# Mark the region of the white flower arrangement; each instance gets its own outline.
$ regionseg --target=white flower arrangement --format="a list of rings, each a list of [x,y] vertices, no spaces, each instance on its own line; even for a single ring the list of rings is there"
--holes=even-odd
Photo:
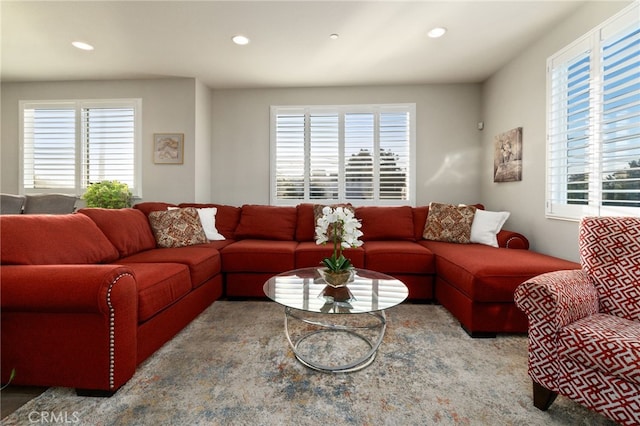
[[[344,257],[342,251],[346,248],[362,246],[363,242],[359,239],[363,234],[360,230],[361,224],[359,220],[355,218],[353,211],[340,206],[333,208],[329,206],[325,206],[322,211],[323,215],[318,218],[315,230],[316,240],[316,244],[325,244],[331,241],[333,244],[333,253],[331,257],[323,259],[322,263],[331,271],[336,272],[350,269],[352,266],[350,260]]]

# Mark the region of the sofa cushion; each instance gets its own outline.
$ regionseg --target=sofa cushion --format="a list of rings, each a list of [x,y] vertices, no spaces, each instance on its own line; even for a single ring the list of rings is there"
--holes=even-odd
[[[551,271],[573,269],[579,269],[581,265],[577,263],[526,250],[518,250],[503,248],[496,248],[479,244],[461,244],[423,240],[419,243],[435,253],[436,270],[439,277],[457,288],[470,299],[476,302],[504,302],[513,303],[514,290],[519,284],[537,275]]]
[[[456,206],[448,204],[436,203],[430,203],[429,210],[424,231],[423,237],[428,240],[452,242],[465,244],[470,242],[471,228],[476,209],[474,206]]]
[[[322,259],[332,256],[333,251],[333,245],[329,243],[319,245],[312,241],[299,242],[295,250],[295,268],[316,267],[320,267]],[[362,246],[357,248],[348,248],[343,250],[343,255],[348,258],[354,267],[361,268],[365,268],[365,252]]]
[[[189,270],[190,280],[193,288],[199,287],[212,277],[221,272],[221,265],[220,254],[217,250],[210,248],[206,245],[193,246],[176,248],[160,248],[137,253],[133,255],[117,260],[121,264],[144,263],[179,263],[187,266]]]
[[[236,239],[255,239],[289,241],[293,241],[297,224],[297,214],[296,207],[285,207],[261,205],[243,205],[239,223],[236,229],[235,234]]]
[[[474,216],[471,228],[470,242],[483,244],[498,247],[497,235],[510,215],[510,212],[494,212],[477,209]]]
[[[248,239],[238,241],[228,246],[224,247],[221,251],[222,263],[224,272],[268,272],[278,273],[289,270],[294,269],[295,262],[294,257],[295,250],[298,243],[294,241],[285,241],[263,240]]]
[[[0,260],[2,264],[80,264],[107,263],[113,261],[119,257],[118,251],[92,220],[85,215],[73,214],[64,215],[8,215],[0,216]]]
[[[394,240],[415,241],[414,232],[413,212],[411,206],[406,206],[390,207],[367,206],[356,208],[355,213],[357,218],[361,220],[362,225],[361,230],[364,233],[360,240],[367,241]]]
[[[599,371],[605,375],[611,375],[636,384],[640,385],[640,323],[612,315],[598,313],[581,319],[561,329],[559,339],[559,357]]]
[[[213,207],[207,208],[196,208],[199,216],[206,236],[209,241],[214,241],[223,240],[226,238],[219,233],[216,227],[216,220],[217,208]]]
[[[160,268],[158,264],[142,263],[126,265],[133,271],[136,280],[138,291],[138,320],[140,323],[149,319],[178,300],[191,291],[191,283],[189,277],[189,270],[185,265],[174,263],[164,263]]]
[[[406,241],[370,241],[364,244],[365,258],[365,268],[386,273],[431,274],[435,273],[435,261],[433,253],[423,246],[414,242]]]
[[[308,203],[301,203],[296,206],[297,212],[297,218],[295,238],[298,242],[307,241],[315,241],[315,225],[314,204]]]
[[[235,239],[235,231],[239,223],[242,210],[240,207],[218,204],[208,203],[210,204],[196,203],[181,203],[178,207],[186,207],[205,208],[214,207],[217,209],[216,216],[216,227],[219,233],[227,239]]]
[[[130,208],[120,209],[88,208],[83,208],[77,212],[86,215],[92,219],[117,249],[121,257],[123,257],[156,247],[156,242],[150,227],[148,219],[142,211]]]
[[[133,208],[137,209],[143,212],[147,216],[154,211],[163,211],[168,210],[169,207],[179,207],[176,205],[171,203],[161,202],[143,202],[134,205]]]
[[[419,241],[423,239],[424,229],[425,229],[429,208],[428,206],[421,206],[412,208],[414,227],[414,237],[415,241]]]
[[[24,204],[26,200],[26,196],[22,195],[7,194],[3,193],[0,196],[0,214],[4,215],[9,214],[22,214]]]
[[[183,247],[193,245],[207,243],[207,239],[198,214],[196,208],[179,208],[174,210],[160,211],[154,211],[149,214],[149,221],[158,247],[170,248],[171,247]]]

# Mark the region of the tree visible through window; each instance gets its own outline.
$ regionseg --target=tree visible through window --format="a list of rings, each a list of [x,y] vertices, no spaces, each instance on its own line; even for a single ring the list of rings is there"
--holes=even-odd
[[[318,202],[333,202],[352,201],[360,203],[407,204],[413,201],[413,156],[415,136],[414,124],[415,105],[369,105],[329,107],[272,107],[272,204],[293,204],[301,201]]]

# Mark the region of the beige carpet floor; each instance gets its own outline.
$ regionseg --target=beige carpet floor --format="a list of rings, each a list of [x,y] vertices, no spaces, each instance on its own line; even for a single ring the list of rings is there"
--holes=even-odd
[[[304,367],[295,359],[284,334],[282,307],[272,302],[252,301],[223,301],[215,303],[179,334],[140,366],[133,378],[111,398],[76,397],[73,389],[51,388],[2,421],[4,425],[27,425],[44,414],[75,424],[88,425],[540,425],[610,425],[614,423],[560,396],[548,412],[541,412],[532,406],[530,381],[526,373],[527,341],[524,335],[501,335],[494,339],[470,339],[444,307],[436,305],[403,304],[387,311],[388,328],[377,357],[371,366],[358,372],[334,374],[320,373]]]

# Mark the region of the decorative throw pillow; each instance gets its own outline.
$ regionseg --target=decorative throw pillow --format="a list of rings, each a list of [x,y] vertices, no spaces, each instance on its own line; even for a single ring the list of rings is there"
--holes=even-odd
[[[158,246],[163,248],[176,247],[180,247],[206,243],[207,239],[200,220],[199,214],[195,208],[185,208],[162,211],[154,211],[149,214],[149,221]]]
[[[478,209],[475,213],[471,229],[470,242],[483,244],[498,247],[497,235],[510,215],[510,212],[495,212],[482,210]]]
[[[429,211],[423,235],[424,238],[429,240],[460,243],[470,243],[471,228],[477,208],[473,206],[456,206],[448,204],[438,203],[431,202],[429,207]]]
[[[197,211],[200,218],[203,229],[208,240],[214,241],[219,240],[225,240],[225,237],[219,233],[216,227],[216,220],[217,208],[213,207],[209,208],[196,208]]]

